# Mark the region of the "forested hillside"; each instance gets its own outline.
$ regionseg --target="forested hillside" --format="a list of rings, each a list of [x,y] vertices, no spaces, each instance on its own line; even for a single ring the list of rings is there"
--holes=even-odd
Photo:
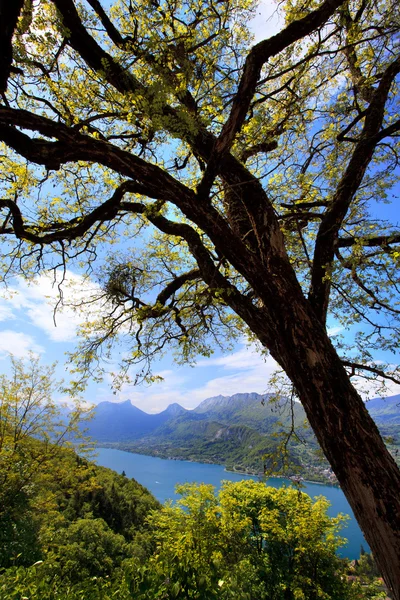
[[[269,395],[250,393],[215,397],[206,399],[194,410],[186,410],[175,404],[158,415],[148,415],[131,405],[129,401],[119,405],[104,402],[95,408],[93,420],[89,423],[89,431],[100,445],[162,457],[223,464],[229,469],[247,473],[281,472],[327,483],[335,483],[336,479],[321,452],[317,441],[307,421],[305,413],[299,402],[290,403],[288,399],[275,400]],[[398,459],[400,407],[398,395],[388,399],[376,399],[368,402],[367,406],[384,435],[391,438],[387,440],[391,451]],[[108,417],[108,427],[102,416],[106,410]]]
[[[329,518],[326,514],[328,503],[322,497],[315,501],[294,488],[268,489],[263,482],[244,481],[237,483],[226,482],[218,497],[210,485],[187,484],[177,489],[183,498],[177,504],[161,507],[145,489],[134,481],[107,469],[101,468],[64,449],[57,457],[62,463],[62,476],[54,463],[50,472],[41,474],[33,491],[22,494],[17,503],[3,502],[1,515],[0,594],[1,600],[185,600],[189,598],[204,600],[239,598],[245,600],[285,600],[289,598],[323,598],[335,600],[358,600],[385,597],[381,583],[370,572],[369,562],[363,561],[368,569],[362,576],[336,553],[342,542],[339,532],[345,517]]]
[[[340,528],[346,517],[329,518],[326,513],[328,502],[322,498],[313,500],[296,488],[269,489],[263,482],[226,483],[217,497],[212,486],[188,484],[177,489],[183,498],[177,504],[161,506],[145,488],[132,479],[96,465],[88,459],[91,450],[83,440],[78,445],[79,421],[85,415],[79,409],[69,414],[51,399],[55,388],[52,368],[41,368],[37,358],[32,357],[29,364],[13,359],[11,365],[13,377],[0,376],[0,600],[162,600],[212,599],[275,600],[322,598],[336,600],[356,600],[376,597],[377,588],[369,574],[364,576],[369,586],[362,588],[359,576],[349,582],[350,565],[335,554],[341,545]]]

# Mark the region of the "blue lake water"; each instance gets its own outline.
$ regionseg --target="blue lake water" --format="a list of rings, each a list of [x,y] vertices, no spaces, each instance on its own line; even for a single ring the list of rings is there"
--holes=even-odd
[[[238,481],[245,479],[259,479],[255,477],[225,471],[222,465],[207,464],[176,460],[168,460],[106,448],[98,448],[95,462],[102,466],[110,468],[120,473],[124,470],[128,477],[133,478],[143,485],[161,502],[178,499],[174,489],[177,484],[192,482],[213,484],[218,490],[223,480]],[[345,527],[341,530],[341,535],[347,539],[349,543],[341,549],[340,554],[350,559],[359,558],[361,545],[368,550],[368,546],[356,521],[349,505],[343,493],[339,488],[306,482],[303,491],[313,497],[323,495],[330,501],[331,505],[328,511],[331,517],[341,513],[349,515],[350,519]],[[269,486],[278,487],[291,484],[290,480],[281,478],[270,478],[266,481]]]

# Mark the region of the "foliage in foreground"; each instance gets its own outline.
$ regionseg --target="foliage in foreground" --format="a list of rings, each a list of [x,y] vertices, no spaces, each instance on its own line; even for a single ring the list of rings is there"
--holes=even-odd
[[[35,358],[28,367],[18,360],[13,362],[13,379],[0,377],[0,457],[2,485],[0,491],[0,600],[111,600],[194,599],[203,600],[239,598],[246,600],[310,600],[314,599],[351,600],[368,597],[345,579],[346,564],[335,555],[343,540],[337,535],[344,517],[331,518],[325,513],[329,503],[322,497],[314,501],[300,490],[267,488],[263,482],[245,481],[237,483],[226,482],[217,497],[212,486],[189,484],[177,487],[182,498],[176,505],[168,504],[161,508],[148,491],[136,482],[105,468],[98,467],[74,451],[67,435],[75,432],[75,428],[64,423],[51,396],[53,385],[50,372],[40,367]],[[363,558],[359,566],[365,576],[368,563]]]
[[[4,570],[0,577],[0,592],[2,600],[65,600],[113,600],[194,599],[293,600],[330,599],[350,600],[385,597],[376,586],[361,586],[359,581],[349,582],[347,577],[348,563],[335,554],[343,541],[337,534],[345,519],[342,515],[331,519],[326,513],[328,502],[323,496],[312,502],[309,496],[293,488],[267,488],[263,482],[243,481],[238,483],[226,482],[217,497],[211,485],[186,484],[177,488],[183,498],[175,505],[170,504],[152,511],[148,519],[149,531],[139,527],[134,543],[128,543],[127,528],[122,536],[101,518],[87,512],[87,518],[78,518],[58,530],[48,525],[51,540],[43,554],[44,559],[29,567],[15,566]],[[102,469],[107,476],[131,487],[135,483]]]
[[[0,568],[1,572],[0,598],[41,597],[55,593],[59,584],[63,589],[64,598],[70,596],[67,587],[78,582],[82,585],[94,576],[108,577],[126,556],[140,556],[150,554],[150,543],[146,534],[145,517],[159,505],[148,491],[136,482],[114,472],[94,465],[81,454],[84,449],[77,444],[79,410],[68,414],[68,419],[51,396],[58,388],[53,379],[53,369],[42,368],[37,359],[32,357],[28,363],[13,359],[11,363],[11,376],[0,376]],[[41,571],[30,566],[43,564]]]

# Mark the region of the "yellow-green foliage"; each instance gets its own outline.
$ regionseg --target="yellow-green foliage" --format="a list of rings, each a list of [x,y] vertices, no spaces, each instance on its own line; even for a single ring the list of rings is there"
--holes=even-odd
[[[332,519],[325,514],[329,503],[322,497],[314,501],[309,496],[294,488],[268,488],[263,482],[243,481],[238,483],[226,482],[217,496],[211,485],[186,484],[176,489],[183,497],[174,505],[167,505],[153,514],[150,520],[157,547],[146,568],[172,598],[246,598],[275,599],[294,598],[304,600],[311,598],[351,598],[351,589],[342,581],[343,565],[334,553],[344,541],[337,534],[345,519],[342,515]]]

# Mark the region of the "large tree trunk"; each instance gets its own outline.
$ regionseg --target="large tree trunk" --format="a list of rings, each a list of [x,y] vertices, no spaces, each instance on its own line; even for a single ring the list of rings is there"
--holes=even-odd
[[[339,361],[334,358],[330,349],[321,348],[315,359],[315,365],[299,363],[296,369],[291,368],[292,379],[298,391],[309,421],[325,454],[333,469],[373,552],[381,572],[392,590],[396,599],[400,600],[400,473],[394,460],[386,448],[378,430],[359,395],[351,384],[347,375]],[[288,363],[294,359],[289,355],[285,358]]]
[[[248,174],[246,179],[240,166],[230,158],[225,165],[224,175],[230,185],[242,182],[240,198],[248,217],[248,226],[254,235],[245,248],[239,236],[234,243],[228,231],[218,222],[218,218],[202,207],[201,224],[219,250],[247,280],[259,301],[257,306],[236,299],[234,293],[227,294],[226,301],[243,319],[285,371],[295,386],[312,428],[326,457],[333,469],[370,547],[383,577],[393,593],[395,600],[400,600],[400,471],[385,445],[361,398],[351,383],[347,373],[326,332],[325,327],[304,295],[286,253],[285,242],[273,209],[259,183]],[[216,283],[210,278],[208,284],[212,287]]]
[[[246,278],[259,298],[257,306],[229,291],[226,296],[226,301],[236,313],[240,315],[260,341],[283,368],[295,386],[312,428],[326,457],[333,469],[372,551],[386,583],[392,591],[395,600],[400,600],[400,471],[385,445],[361,398],[351,383],[349,377],[326,332],[325,328],[316,316],[309,301],[305,298],[284,253],[271,251],[268,255],[268,269],[260,269],[260,263],[247,252],[245,257],[239,256],[236,247],[228,247],[224,239],[225,248],[229,253],[229,258]],[[273,236],[278,245],[278,233]],[[215,284],[211,277],[209,284]]]
[[[387,584],[391,589],[396,600],[400,600],[400,472],[393,458],[387,450],[380,434],[364,403],[353,386],[337,354],[319,321],[310,315],[311,310],[306,301],[290,303],[280,310],[285,313],[286,327],[276,322],[274,356],[285,370],[297,390],[311,426],[350,504]],[[258,318],[252,325],[261,341],[266,340],[270,348],[270,327],[263,332]]]
[[[0,55],[2,58],[0,62],[0,92],[4,93],[7,88],[7,83],[11,72],[13,56],[12,47],[12,38],[25,0],[0,0]]]

